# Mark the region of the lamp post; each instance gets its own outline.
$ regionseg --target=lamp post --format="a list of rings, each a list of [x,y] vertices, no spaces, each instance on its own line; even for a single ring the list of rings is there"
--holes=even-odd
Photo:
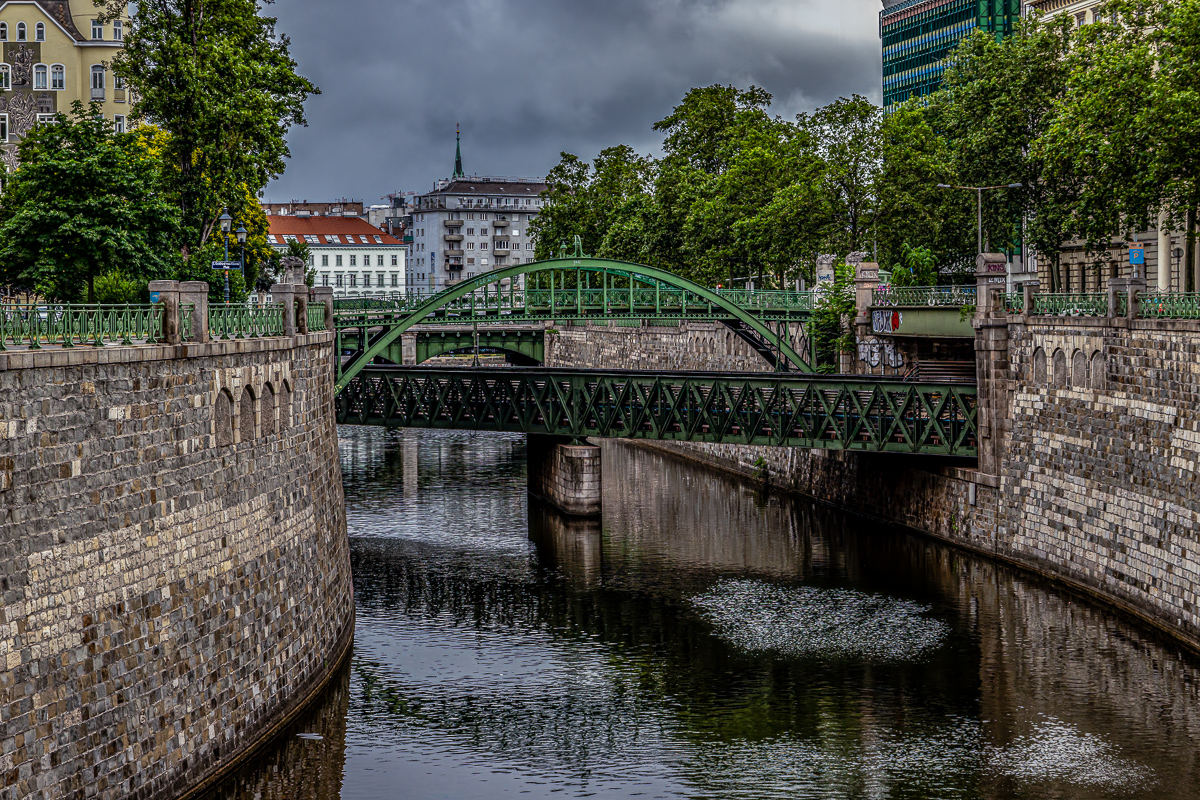
[[[243,277],[243,285],[245,286],[246,282],[245,277],[245,243],[247,238],[248,232],[242,225],[235,232],[236,238],[241,247],[240,266],[240,271]]]
[[[986,190],[1006,188],[1009,189],[1017,189],[1022,188],[1023,184],[1019,182],[1004,185],[986,186],[982,187],[941,184],[937,184],[937,188],[944,189],[954,188],[972,190],[977,192],[977,210],[978,232],[977,240],[979,254],[983,254],[982,241],[982,192]]]
[[[228,262],[228,234],[230,231],[232,219],[227,213],[227,209],[223,209],[222,215],[218,218],[225,248],[225,261]],[[224,275],[224,301],[227,305],[230,301],[230,290],[228,273],[228,269],[223,269]]]

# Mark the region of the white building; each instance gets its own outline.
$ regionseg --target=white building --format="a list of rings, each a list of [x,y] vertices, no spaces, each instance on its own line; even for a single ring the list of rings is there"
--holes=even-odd
[[[357,217],[291,216],[268,216],[269,229],[268,242],[278,250],[286,250],[288,241],[297,240],[307,243],[311,254],[310,266],[316,270],[316,285],[333,287],[335,296],[381,296],[406,292],[406,246],[400,241]]]

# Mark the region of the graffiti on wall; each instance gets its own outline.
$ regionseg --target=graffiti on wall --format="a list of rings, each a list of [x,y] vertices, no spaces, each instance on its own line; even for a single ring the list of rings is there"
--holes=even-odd
[[[898,330],[903,321],[903,316],[902,312],[894,309],[877,309],[872,312],[872,330],[876,333],[893,333]]]
[[[858,344],[858,354],[859,360],[873,367],[878,367],[882,364],[887,367],[896,368],[903,366],[904,362],[903,355],[891,340],[872,339],[866,340],[860,340]]]

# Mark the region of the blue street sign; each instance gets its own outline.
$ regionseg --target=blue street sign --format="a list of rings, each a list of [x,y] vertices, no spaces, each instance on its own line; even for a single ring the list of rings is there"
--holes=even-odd
[[[1145,265],[1145,249],[1143,244],[1134,243],[1129,245],[1129,263],[1136,266]]]
[[[241,268],[241,263],[237,261],[214,261],[210,263],[213,270],[235,270]]]
[[[160,293],[161,292],[153,291],[150,294],[150,303],[159,303]]]

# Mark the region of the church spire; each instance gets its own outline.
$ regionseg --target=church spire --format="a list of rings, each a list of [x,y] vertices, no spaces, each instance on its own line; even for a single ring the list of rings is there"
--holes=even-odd
[[[460,127],[456,122],[456,151],[455,164],[453,178],[460,178],[464,177],[461,154],[460,135]]]

